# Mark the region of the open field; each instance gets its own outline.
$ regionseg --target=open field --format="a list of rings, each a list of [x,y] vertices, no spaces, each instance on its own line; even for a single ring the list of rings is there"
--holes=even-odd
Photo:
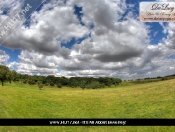
[[[175,79],[163,81],[141,84],[135,84],[124,82],[119,86],[115,87],[100,89],[87,89],[83,90],[79,88],[56,88],[44,87],[43,90],[39,90],[37,86],[32,86],[24,84],[19,83],[5,84],[5,87],[0,86],[0,118],[175,118]],[[175,127],[106,127],[93,127],[89,126],[79,127],[65,127],[0,127],[0,132],[67,132],[82,132],[80,131],[89,132],[138,132],[142,131],[149,132],[171,132],[175,131]]]

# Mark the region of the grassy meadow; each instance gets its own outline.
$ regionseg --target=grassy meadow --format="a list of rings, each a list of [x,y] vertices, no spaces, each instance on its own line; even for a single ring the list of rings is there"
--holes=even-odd
[[[37,86],[31,86],[26,84],[18,83],[5,84],[5,86],[0,86],[0,118],[175,118],[175,79],[169,80],[149,83],[141,84],[136,84],[129,82],[123,82],[118,86],[114,86],[109,88],[97,89],[87,89],[83,90],[80,88],[67,88],[45,87],[40,91]],[[18,127],[10,126],[0,126],[0,132],[141,132],[175,132],[175,127],[166,127],[162,126],[150,127],[140,127],[134,126],[130,127],[126,126],[116,127],[105,126],[101,127],[87,126],[72,126],[42,127],[33,126],[29,127],[23,126]]]

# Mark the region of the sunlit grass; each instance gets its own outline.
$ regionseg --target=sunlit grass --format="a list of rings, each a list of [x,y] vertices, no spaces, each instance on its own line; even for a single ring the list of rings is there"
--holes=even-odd
[[[169,80],[167,81],[155,82],[143,84],[135,84],[124,82],[120,86],[102,89],[87,89],[83,90],[79,88],[67,88],[45,87],[40,91],[37,86],[32,86],[24,84],[19,83],[5,84],[5,87],[0,86],[0,118],[175,118],[175,80]],[[5,132],[21,132],[25,131],[26,132],[30,131],[35,132],[46,131],[53,132],[57,131],[66,132],[82,131],[95,132],[104,132],[108,131],[110,132],[117,131],[126,132],[145,131],[166,132],[173,131],[175,127],[95,127],[85,126],[83,127],[0,127],[0,131]]]

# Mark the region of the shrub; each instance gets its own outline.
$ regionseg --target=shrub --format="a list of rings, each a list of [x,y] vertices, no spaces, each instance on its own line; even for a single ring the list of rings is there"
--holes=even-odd
[[[38,83],[38,86],[40,90],[43,88],[43,84],[42,83]]]
[[[82,82],[81,80],[80,87],[84,90],[86,87],[86,81],[84,79]]]
[[[100,83],[100,88],[104,88],[105,86],[106,85],[102,83],[101,85]]]
[[[99,82],[95,81],[93,81],[90,85],[91,88],[94,89],[101,88],[101,86]]]
[[[62,87],[61,83],[58,83],[57,86],[58,88],[62,88]]]
[[[45,86],[49,86],[49,83],[45,83]]]
[[[50,86],[54,86],[54,83],[52,82],[51,81]]]
[[[23,83],[26,84],[27,82],[27,80],[23,80]]]

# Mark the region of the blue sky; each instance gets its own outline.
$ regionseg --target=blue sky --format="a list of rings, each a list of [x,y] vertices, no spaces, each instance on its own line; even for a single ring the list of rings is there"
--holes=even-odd
[[[126,0],[126,1],[103,0],[99,2],[99,0],[91,1],[65,0],[54,1],[56,0],[49,0],[43,4],[25,21],[23,25],[19,27],[0,47],[1,64],[5,65],[12,69],[14,69],[23,74],[27,74],[48,75],[52,74],[56,76],[104,76],[119,77],[123,79],[140,78],[151,76],[161,76],[173,73],[175,72],[175,67],[174,63],[175,55],[174,49],[175,49],[174,39],[175,31],[174,29],[175,25],[173,22],[169,23],[149,22],[141,22],[139,19],[139,3],[143,1]],[[19,1],[10,1],[6,0],[0,4],[1,10],[1,18],[4,19],[19,5]],[[34,7],[35,2],[29,3]],[[147,1],[154,2],[153,0],[145,0]],[[25,4],[29,2],[25,0]],[[37,3],[42,2],[38,0]],[[26,14],[27,17],[30,14]]]

